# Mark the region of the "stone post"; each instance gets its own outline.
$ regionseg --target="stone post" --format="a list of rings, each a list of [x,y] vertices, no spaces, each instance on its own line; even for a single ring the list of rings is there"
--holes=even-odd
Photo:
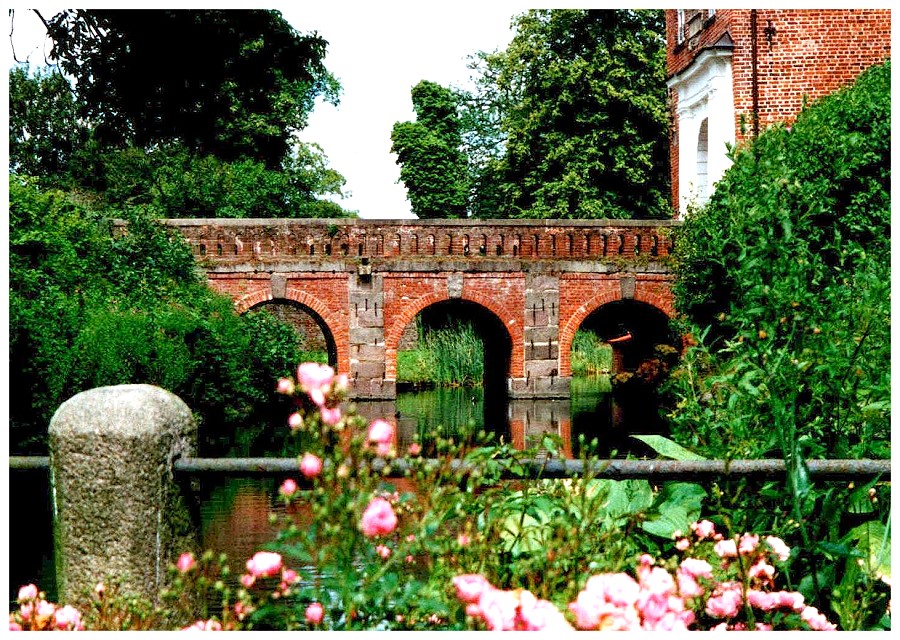
[[[149,385],[123,385],[96,388],[78,394],[59,406],[49,425],[49,437],[55,556],[60,602],[80,602],[99,581],[113,577],[120,579],[123,591],[158,602],[160,590],[165,586],[168,567],[182,551],[196,551],[196,532],[173,474],[175,459],[192,455],[196,449],[197,429],[189,407],[171,392]]]

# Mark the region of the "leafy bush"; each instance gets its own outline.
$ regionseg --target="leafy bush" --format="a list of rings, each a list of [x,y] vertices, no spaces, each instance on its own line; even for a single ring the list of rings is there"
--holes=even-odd
[[[701,346],[690,351],[674,383],[677,405],[671,415],[676,431],[686,443],[725,457],[755,457],[774,451],[814,456],[889,457],[890,359],[890,62],[867,71],[855,84],[806,109],[791,127],[774,126],[750,145],[734,152],[734,164],[719,183],[707,207],[689,214],[678,235],[676,300]]]
[[[290,329],[270,319],[235,314],[230,300],[211,292],[197,272],[187,244],[136,209],[125,211],[129,221],[127,233],[113,235],[103,215],[78,205],[61,191],[42,192],[16,177],[10,177],[10,363],[15,374],[11,379],[11,450],[19,452],[42,453],[47,425],[59,404],[80,391],[97,386],[130,383],[149,383],[161,386],[184,398],[201,419],[205,435],[240,433],[245,445],[272,419],[283,420],[284,408],[279,411],[271,381],[289,370],[300,354]]]

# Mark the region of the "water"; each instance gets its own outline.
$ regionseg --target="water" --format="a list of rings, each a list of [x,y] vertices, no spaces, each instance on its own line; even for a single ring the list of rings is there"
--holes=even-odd
[[[536,446],[544,433],[556,434],[562,442],[562,453],[567,457],[579,457],[579,435],[589,441],[596,437],[600,456],[615,457],[652,455],[639,441],[629,438],[631,433],[656,433],[660,431],[651,411],[641,416],[640,409],[656,407],[646,399],[628,402],[624,408],[613,402],[604,380],[575,378],[572,387],[572,399],[545,399],[515,400],[486,406],[482,389],[453,388],[399,393],[396,401],[358,403],[359,413],[368,419],[394,416],[397,425],[398,447],[402,451],[414,440],[422,440],[435,430],[445,437],[454,435],[467,426],[485,430],[498,441],[510,442],[518,449]],[[234,572],[241,572],[246,559],[275,537],[276,529],[269,524],[268,515],[273,512],[284,514],[284,507],[276,497],[281,478],[220,478],[205,475],[199,479],[199,525],[202,548],[227,553]],[[28,513],[11,514],[10,558],[10,589],[13,599],[19,585],[34,582],[52,598],[56,598],[52,546],[52,525],[46,474],[30,472],[11,472],[11,495],[23,496]],[[286,441],[277,437],[269,437],[253,452],[281,457],[294,454],[285,450]],[[613,413],[624,409],[624,421],[614,425]]]

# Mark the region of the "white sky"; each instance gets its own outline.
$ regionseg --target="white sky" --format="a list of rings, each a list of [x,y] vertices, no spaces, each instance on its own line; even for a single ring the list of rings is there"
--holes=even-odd
[[[466,57],[478,52],[505,48],[512,36],[511,18],[529,7],[520,0],[481,1],[461,0],[451,4],[401,1],[369,3],[334,0],[330,2],[310,2],[272,5],[301,33],[316,31],[329,42],[324,65],[340,80],[343,89],[338,107],[320,101],[311,115],[308,127],[300,134],[301,139],[321,145],[331,166],[348,180],[345,189],[350,195],[339,203],[366,218],[413,218],[391,147],[390,133],[395,122],[415,119],[410,96],[410,89],[423,78],[445,85],[466,85],[470,75]],[[17,59],[43,65],[43,25],[24,7],[16,10],[13,42]],[[14,65],[9,37],[3,37],[8,64]],[[48,18],[64,6],[46,6],[41,12]],[[9,14],[4,10],[5,35],[10,33]],[[220,2],[208,6],[219,8],[229,6]],[[162,8],[167,5],[141,5]],[[188,6],[201,8],[199,2]]]

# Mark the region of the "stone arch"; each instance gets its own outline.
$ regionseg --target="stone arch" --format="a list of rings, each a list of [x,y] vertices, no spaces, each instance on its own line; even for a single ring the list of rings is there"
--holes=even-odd
[[[329,351],[334,350],[335,369],[340,373],[349,373],[349,345],[344,332],[339,330],[342,324],[337,314],[330,310],[327,305],[305,291],[295,288],[287,287],[283,297],[274,297],[268,289],[250,293],[234,301],[235,311],[242,314],[264,303],[284,301],[295,303],[312,312],[319,322],[327,341],[330,341]]]
[[[606,304],[623,300],[621,293],[621,286],[617,285],[602,292],[590,299],[580,306],[576,310],[559,328],[559,370],[561,376],[571,376],[571,347],[576,332],[585,320],[592,314]],[[635,287],[634,297],[629,300],[646,304],[661,312],[670,319],[674,317],[674,307],[672,301],[661,300],[659,296],[645,290],[639,285]]]
[[[496,299],[477,294],[465,294],[458,298],[450,298],[447,292],[438,293],[431,293],[420,297],[405,304],[395,318],[390,328],[385,334],[385,378],[391,380],[396,380],[397,362],[397,350],[405,328],[422,310],[435,304],[455,300],[473,303],[484,308],[496,317],[506,330],[512,347],[508,377],[524,377],[523,324],[510,315]]]

